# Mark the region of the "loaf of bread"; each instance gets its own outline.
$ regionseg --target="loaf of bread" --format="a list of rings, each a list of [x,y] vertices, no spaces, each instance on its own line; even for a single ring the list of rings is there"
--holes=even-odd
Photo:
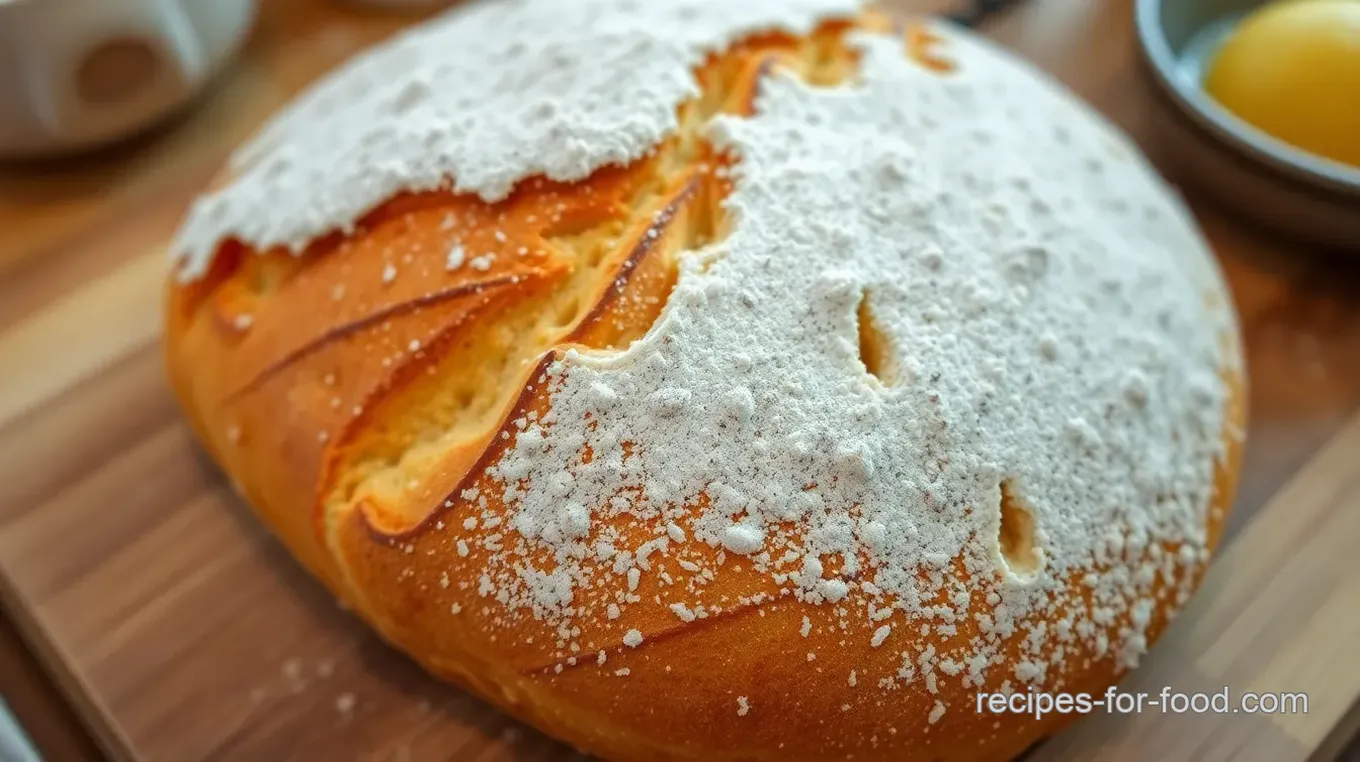
[[[979,693],[1103,691],[1138,661],[1202,578],[1233,496],[1245,423],[1238,322],[1217,266],[1185,209],[1126,138],[1036,70],[974,35],[930,20],[900,21],[862,10],[851,0],[490,0],[463,6],[365,53],[310,89],[243,146],[190,210],[174,248],[165,334],[172,384],[201,441],[294,556],[382,636],[432,672],[578,748],[611,760],[1006,760],[1076,717],[979,712]]]

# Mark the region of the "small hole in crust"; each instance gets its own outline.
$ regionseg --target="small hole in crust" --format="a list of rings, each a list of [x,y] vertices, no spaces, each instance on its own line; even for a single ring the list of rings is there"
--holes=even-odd
[[[471,388],[463,388],[458,391],[455,397],[455,401],[454,408],[458,411],[466,411],[472,408],[475,394],[475,390]]]
[[[1033,514],[1022,502],[1009,481],[1003,481],[1000,487],[1000,516],[998,542],[1002,557],[1009,571],[1019,577],[1026,578],[1035,576],[1043,565],[1042,551],[1037,547],[1035,537],[1036,526]]]
[[[580,296],[576,296],[560,306],[554,325],[556,329],[564,329],[572,326],[577,323],[582,315],[582,308]]]
[[[881,330],[874,318],[870,304],[870,293],[866,290],[862,295],[857,311],[858,343],[859,357],[866,371],[887,386],[894,385],[898,379],[896,364],[891,351],[891,343]]]
[[[605,245],[596,245],[590,249],[585,258],[586,266],[590,268],[595,268],[599,266],[608,252],[610,247]]]

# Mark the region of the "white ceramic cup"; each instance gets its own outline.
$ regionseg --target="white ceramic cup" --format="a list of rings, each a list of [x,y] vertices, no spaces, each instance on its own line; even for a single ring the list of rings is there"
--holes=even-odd
[[[35,157],[86,149],[126,137],[162,119],[193,97],[235,52],[245,38],[254,16],[255,0],[0,0],[0,158]]]

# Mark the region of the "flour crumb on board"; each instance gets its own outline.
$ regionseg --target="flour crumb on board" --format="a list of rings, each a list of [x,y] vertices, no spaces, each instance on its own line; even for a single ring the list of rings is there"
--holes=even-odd
[[[347,716],[353,713],[356,706],[356,698],[354,694],[349,692],[345,692],[336,697],[335,704],[335,708],[337,712],[343,716]]]
[[[301,659],[289,659],[284,661],[282,671],[284,677],[287,681],[289,690],[296,694],[303,693],[311,683]]]
[[[746,716],[749,712],[750,708],[749,699],[745,696],[739,696],[737,699],[737,716]]]

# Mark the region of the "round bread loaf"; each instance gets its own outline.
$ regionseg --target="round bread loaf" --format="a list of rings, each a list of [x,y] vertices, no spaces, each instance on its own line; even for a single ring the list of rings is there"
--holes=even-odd
[[[1075,717],[979,713],[978,693],[1102,691],[1133,666],[1198,584],[1231,504],[1243,434],[1243,379],[1236,316],[1215,263],[1184,208],[1125,138],[1034,69],[969,33],[928,21],[894,22],[845,0],[496,0],[464,6],[360,56],[314,87],[240,149],[218,183],[193,205],[175,247],[166,344],[174,387],[201,440],[294,555],[384,637],[430,670],[580,749],[614,760],[1005,760]]]

